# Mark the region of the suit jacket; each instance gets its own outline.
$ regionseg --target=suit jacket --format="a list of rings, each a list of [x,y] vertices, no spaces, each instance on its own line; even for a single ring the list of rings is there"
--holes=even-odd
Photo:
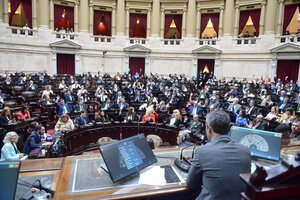
[[[17,148],[15,144],[16,143],[12,143],[8,142],[10,143],[5,143],[1,150],[1,160],[19,160],[19,156],[18,153],[20,153]],[[17,152],[15,151],[14,147],[16,148]]]
[[[190,189],[200,189],[202,185],[202,190],[197,199],[200,200],[236,200],[241,199],[241,192],[245,191],[246,186],[240,178],[239,175],[242,173],[250,173],[251,169],[251,159],[249,149],[239,144],[232,142],[227,135],[220,135],[205,145],[196,147],[195,154],[187,179],[187,184]]]
[[[91,122],[88,117],[83,118],[80,116],[78,116],[77,118],[76,116],[75,123],[77,126],[83,126]]]
[[[191,115],[193,115],[193,107],[194,109],[193,105],[187,107],[187,112]],[[197,108],[196,113],[197,115],[201,115],[202,114],[202,110],[201,107],[197,106],[196,110]]]
[[[72,94],[71,96],[65,94],[64,97],[64,99],[66,103],[75,102],[76,99],[75,98]]]
[[[193,120],[191,120],[189,125],[188,130],[189,130],[193,133],[200,134],[201,132],[202,127],[202,123],[198,121],[197,121],[195,124]]]
[[[25,154],[29,154],[32,149],[37,148],[42,148],[41,139],[40,135],[34,131],[33,131],[29,137],[28,137],[24,146],[23,151]]]
[[[4,127],[2,126],[7,125],[9,121],[5,116],[1,115],[0,118],[0,127]]]
[[[63,107],[60,103],[58,104],[57,105],[57,114],[60,118],[64,112],[64,105]],[[71,111],[71,109],[68,103],[63,104],[65,105],[67,112],[68,113],[72,112]]]

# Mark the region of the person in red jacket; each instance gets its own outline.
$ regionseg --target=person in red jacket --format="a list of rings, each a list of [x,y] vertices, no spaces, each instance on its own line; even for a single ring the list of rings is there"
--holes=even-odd
[[[17,115],[18,122],[19,121],[24,121],[30,119],[31,117],[30,113],[27,106],[22,106],[21,110]]]
[[[155,112],[154,111],[153,107],[151,106],[147,108],[146,113],[143,117],[142,122],[156,122],[158,118],[158,114]]]

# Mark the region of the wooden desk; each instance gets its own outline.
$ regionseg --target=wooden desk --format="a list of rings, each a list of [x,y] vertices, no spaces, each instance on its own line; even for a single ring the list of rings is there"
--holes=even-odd
[[[56,189],[54,199],[60,200],[67,199],[85,199],[92,198],[109,200],[114,199],[146,199],[150,196],[170,193],[179,192],[183,192],[187,191],[187,187],[185,183],[177,183],[169,184],[162,186],[143,185],[137,184],[128,184],[130,180],[119,183],[111,183],[111,185],[107,184],[106,187],[100,187],[102,181],[107,180],[108,174],[102,170],[98,162],[102,162],[102,158],[98,155],[91,155],[87,156],[72,156],[64,158],[63,166],[58,180]],[[79,162],[83,161],[84,162],[88,160],[92,162],[83,164],[79,167]],[[176,156],[181,153],[178,148],[176,151]],[[87,167],[83,167],[84,172],[80,171],[82,166],[89,166]],[[169,159],[168,159],[170,163],[174,161]],[[87,185],[93,186],[89,189]]]
[[[20,173],[30,172],[45,171],[60,170],[62,166],[63,158],[54,158],[50,159],[46,159],[30,160],[26,160],[22,161],[21,166]]]

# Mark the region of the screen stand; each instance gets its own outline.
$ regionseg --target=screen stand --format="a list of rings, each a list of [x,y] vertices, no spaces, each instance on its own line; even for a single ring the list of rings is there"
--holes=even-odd
[[[122,183],[127,182],[129,180],[135,179],[135,178],[140,176],[140,175],[139,171],[136,172],[127,177],[122,180],[119,181]]]

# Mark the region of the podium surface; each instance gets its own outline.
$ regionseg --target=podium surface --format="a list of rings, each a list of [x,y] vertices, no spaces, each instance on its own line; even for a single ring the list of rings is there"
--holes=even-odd
[[[130,199],[139,198],[168,193],[187,191],[187,187],[185,182],[169,183],[162,185],[153,185],[155,184],[148,185],[139,183],[139,176],[132,177],[115,183],[112,182],[108,173],[100,167],[104,162],[99,152],[99,155],[95,154],[91,156],[72,156],[64,158],[63,164],[57,184],[54,199],[88,199],[92,198],[101,199]],[[155,155],[157,156],[158,162],[154,165],[158,166],[167,165],[173,165],[174,159],[179,157],[180,152],[178,148],[176,151],[172,151],[156,152]],[[180,171],[181,170],[175,169],[185,181],[187,174]],[[154,166],[152,165],[140,171],[140,173],[152,167]],[[155,174],[153,174],[153,178],[155,178]]]

